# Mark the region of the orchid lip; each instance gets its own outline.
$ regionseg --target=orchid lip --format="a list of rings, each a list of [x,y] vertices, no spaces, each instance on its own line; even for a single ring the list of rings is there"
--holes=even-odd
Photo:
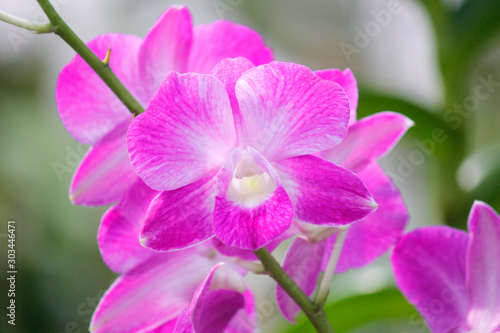
[[[233,177],[228,187],[228,195],[231,200],[241,206],[249,208],[255,207],[271,197],[277,187],[276,183],[269,173],[265,172],[262,168],[258,166],[252,158],[248,155],[244,155],[238,164],[233,174]]]

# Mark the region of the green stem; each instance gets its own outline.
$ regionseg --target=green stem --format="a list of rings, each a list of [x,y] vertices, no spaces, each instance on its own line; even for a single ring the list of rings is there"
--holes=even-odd
[[[4,12],[0,10],[0,20],[15,26],[39,33],[48,33],[53,32],[53,28],[51,23],[41,24],[36,23]]]
[[[297,304],[304,312],[318,332],[323,333],[335,333],[329,322],[322,308],[318,307],[314,304],[311,301],[283,269],[273,256],[264,247],[254,252],[262,263],[270,276],[278,283]]]
[[[109,65],[105,63],[95,55],[71,29],[63,20],[55,10],[48,0],[37,0],[39,4],[51,22],[53,32],[58,35],[82,57],[87,63],[107,85],[120,100],[129,110],[133,115],[141,113],[145,110],[119,80],[113,72]]]

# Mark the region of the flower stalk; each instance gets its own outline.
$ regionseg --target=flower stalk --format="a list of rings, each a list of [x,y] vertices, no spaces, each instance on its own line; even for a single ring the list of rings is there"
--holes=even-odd
[[[62,19],[48,0],[37,0],[39,4],[47,16],[50,21],[50,30],[57,34],[83,58],[86,62],[106,84],[127,108],[134,115],[142,113],[144,109],[140,104],[125,87],[116,76],[109,65],[108,65],[96,56]]]
[[[263,265],[261,263],[248,261],[237,257],[221,256],[223,257],[225,261],[229,262],[237,266],[255,274],[265,274],[265,269]]]
[[[324,274],[321,280],[314,302],[318,307],[322,308],[326,301],[330,290],[331,281],[332,281],[335,271],[346,237],[349,226],[344,227],[338,227],[339,230],[335,240],[335,243]]]
[[[0,21],[3,21],[12,25],[32,31],[36,33],[50,33],[54,31],[54,27],[50,22],[43,24],[33,22],[7,13],[0,10]]]
[[[255,251],[255,253],[264,266],[268,273],[287,293],[297,304],[304,312],[318,332],[323,333],[335,333],[329,322],[323,310],[311,301],[284,270],[276,260],[266,248],[263,247]]]

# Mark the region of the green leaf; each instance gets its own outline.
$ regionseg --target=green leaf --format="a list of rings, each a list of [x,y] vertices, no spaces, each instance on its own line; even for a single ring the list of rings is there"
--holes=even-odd
[[[500,1],[484,0],[468,0],[456,11],[452,17],[453,26],[452,31],[456,53],[463,58],[467,58],[475,52],[480,47],[500,30]]]
[[[405,319],[412,323],[421,322],[421,318],[415,309],[406,300],[397,289],[392,288],[371,294],[355,296],[327,305],[324,310],[336,333],[341,333],[346,332],[372,322],[385,319],[396,319],[398,320]],[[297,320],[298,324],[291,327],[287,332],[290,333],[296,333],[315,332],[314,328],[307,320],[302,313]]]

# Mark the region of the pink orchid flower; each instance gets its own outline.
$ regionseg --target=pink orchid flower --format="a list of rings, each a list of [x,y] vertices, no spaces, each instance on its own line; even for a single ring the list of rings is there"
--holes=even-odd
[[[211,276],[215,273],[214,265],[223,259],[208,242],[189,249],[170,253],[153,251],[140,245],[138,236],[150,202],[159,193],[146,186],[139,178],[126,192],[118,204],[110,208],[103,216],[98,233],[98,243],[104,262],[114,271],[122,275],[108,290],[95,311],[91,325],[91,332],[174,332],[179,316],[183,317],[182,322],[186,324],[192,323],[195,332],[209,332],[250,333],[255,331],[257,323],[253,298],[250,290],[244,287],[240,275],[228,266],[219,270],[214,281]],[[209,327],[199,326],[214,321],[220,325],[224,324],[235,310],[238,310],[224,330],[206,331]],[[231,306],[226,309],[230,312],[208,311],[211,307],[215,307],[221,302],[228,301]],[[222,289],[220,298],[215,294],[208,294],[207,287],[209,291]],[[244,306],[240,310],[241,296],[236,295],[234,290],[244,297]],[[202,294],[195,292],[198,285],[204,286]],[[222,317],[211,317],[219,313]],[[180,326],[176,332],[182,331]]]
[[[143,39],[132,35],[118,34],[107,34],[96,37],[86,45],[102,60],[111,48],[110,67],[125,86],[142,105],[146,106],[154,93],[169,71],[209,73],[214,65],[224,58],[241,56],[246,57],[256,65],[266,63],[272,60],[272,52],[263,42],[262,38],[254,31],[246,27],[222,20],[206,25],[193,26],[191,16],[186,7],[174,6],[165,11]],[[130,164],[126,147],[126,131],[133,118],[132,115],[90,67],[77,54],[61,72],[56,86],[56,101],[62,122],[71,135],[81,143],[92,145],[74,175],[70,188],[70,198],[73,203],[80,205],[102,205],[118,201],[124,192],[137,178]]]
[[[119,277],[103,296],[92,318],[90,332],[119,332],[206,333],[235,332],[250,333],[255,331],[257,321],[253,296],[250,290],[246,286],[240,274],[222,263],[213,264],[213,260],[199,253],[199,249],[191,249],[168,254],[168,258],[148,261]]]
[[[343,90],[337,83],[322,79],[304,66],[289,63],[275,62],[255,67],[247,58],[225,59],[215,67],[211,75],[170,73],[152,99],[147,110],[136,118],[129,128],[127,142],[133,168],[149,187],[162,192],[152,200],[141,234],[142,244],[155,250],[166,251],[184,248],[197,244],[215,236],[226,245],[255,251],[283,234],[290,227],[293,216],[314,224],[335,226],[349,224],[366,216],[377,207],[371,194],[357,176],[345,169],[310,154],[335,147],[345,137],[349,116],[349,102]]]
[[[467,332],[494,333],[500,332],[500,216],[488,205],[477,200],[472,207],[468,222],[469,233],[444,226],[428,227],[421,228],[407,234],[400,239],[395,248],[391,258],[395,274],[396,284],[408,300],[414,305],[424,318],[433,333],[463,333]]]
[[[408,219],[407,210],[400,194],[391,181],[383,172],[376,161],[389,152],[411,126],[413,122],[402,115],[391,112],[382,112],[356,121],[356,111],[358,100],[357,82],[349,68],[343,71],[332,69],[315,72],[323,78],[339,83],[349,97],[351,109],[350,127],[345,138],[336,148],[320,152],[318,156],[335,163],[357,174],[371,192],[375,200],[379,205],[375,212],[350,226],[335,272],[340,273],[352,268],[358,268],[367,265],[387,251],[397,240],[403,231]],[[336,240],[337,229],[333,227],[321,227],[295,220],[295,225],[299,230],[300,236],[293,240],[285,256],[283,267],[307,295],[311,296],[315,290],[320,271],[325,271]],[[292,322],[299,311],[299,307],[279,285],[276,290],[276,295],[278,307],[286,319]]]
[[[189,307],[182,311],[178,318],[174,329],[174,333],[194,333],[243,332],[251,332],[256,329],[252,324],[256,319],[252,294],[238,274],[230,271],[223,263],[219,263],[213,268],[197,290]],[[217,272],[219,275],[214,276]]]

